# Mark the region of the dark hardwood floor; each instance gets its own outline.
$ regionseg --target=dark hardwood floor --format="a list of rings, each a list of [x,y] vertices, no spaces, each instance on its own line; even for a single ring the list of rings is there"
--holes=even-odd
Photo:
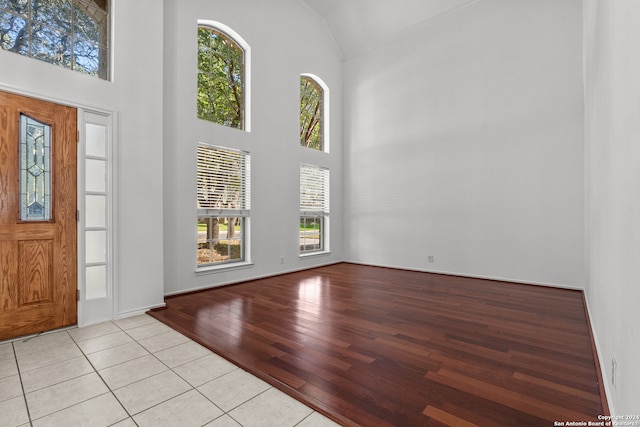
[[[599,380],[581,292],[344,263],[167,298],[167,308],[149,314],[280,389],[344,425],[379,426],[546,426],[553,426],[555,422],[598,420],[597,416],[608,412],[599,390]]]

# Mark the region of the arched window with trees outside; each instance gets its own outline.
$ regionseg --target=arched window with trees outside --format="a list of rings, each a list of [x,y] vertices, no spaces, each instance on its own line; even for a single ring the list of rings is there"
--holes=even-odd
[[[228,27],[213,21],[198,21],[198,48],[197,113],[198,118],[222,125],[238,129],[249,130],[249,110],[248,106],[249,84],[249,47],[240,36]]]
[[[328,147],[326,135],[328,135],[328,118],[325,112],[328,102],[328,89],[324,83],[316,76],[309,74],[304,74],[300,76],[300,145],[321,151],[328,151]]]

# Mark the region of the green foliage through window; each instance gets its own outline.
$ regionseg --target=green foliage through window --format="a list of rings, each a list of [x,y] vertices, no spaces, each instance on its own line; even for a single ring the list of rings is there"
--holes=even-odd
[[[300,142],[302,146],[323,151],[322,130],[323,91],[319,84],[309,77],[301,76],[300,83]]]
[[[213,28],[205,26],[198,26],[198,87],[197,110],[198,118],[234,128],[244,129],[244,50],[229,36]]]
[[[0,0],[0,48],[9,51],[57,65],[86,74],[97,76],[103,79],[108,79],[109,35],[109,0]]]

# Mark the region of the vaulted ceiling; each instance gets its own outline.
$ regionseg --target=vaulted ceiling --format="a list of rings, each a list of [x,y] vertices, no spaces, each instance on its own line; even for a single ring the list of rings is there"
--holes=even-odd
[[[454,9],[475,3],[481,0],[332,0],[300,0],[311,8],[324,19],[340,50],[344,59],[348,59],[356,55],[371,45],[430,19]]]

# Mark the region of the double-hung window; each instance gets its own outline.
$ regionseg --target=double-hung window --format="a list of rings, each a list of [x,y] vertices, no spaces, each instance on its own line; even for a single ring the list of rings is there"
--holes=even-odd
[[[300,233],[299,237],[300,245],[300,255],[328,251],[328,241],[327,243],[329,216],[329,169],[307,164],[300,164]]]
[[[201,268],[231,263],[248,262],[248,252],[247,248],[250,210],[250,155],[246,152],[228,148],[199,144],[197,148],[197,267]]]

